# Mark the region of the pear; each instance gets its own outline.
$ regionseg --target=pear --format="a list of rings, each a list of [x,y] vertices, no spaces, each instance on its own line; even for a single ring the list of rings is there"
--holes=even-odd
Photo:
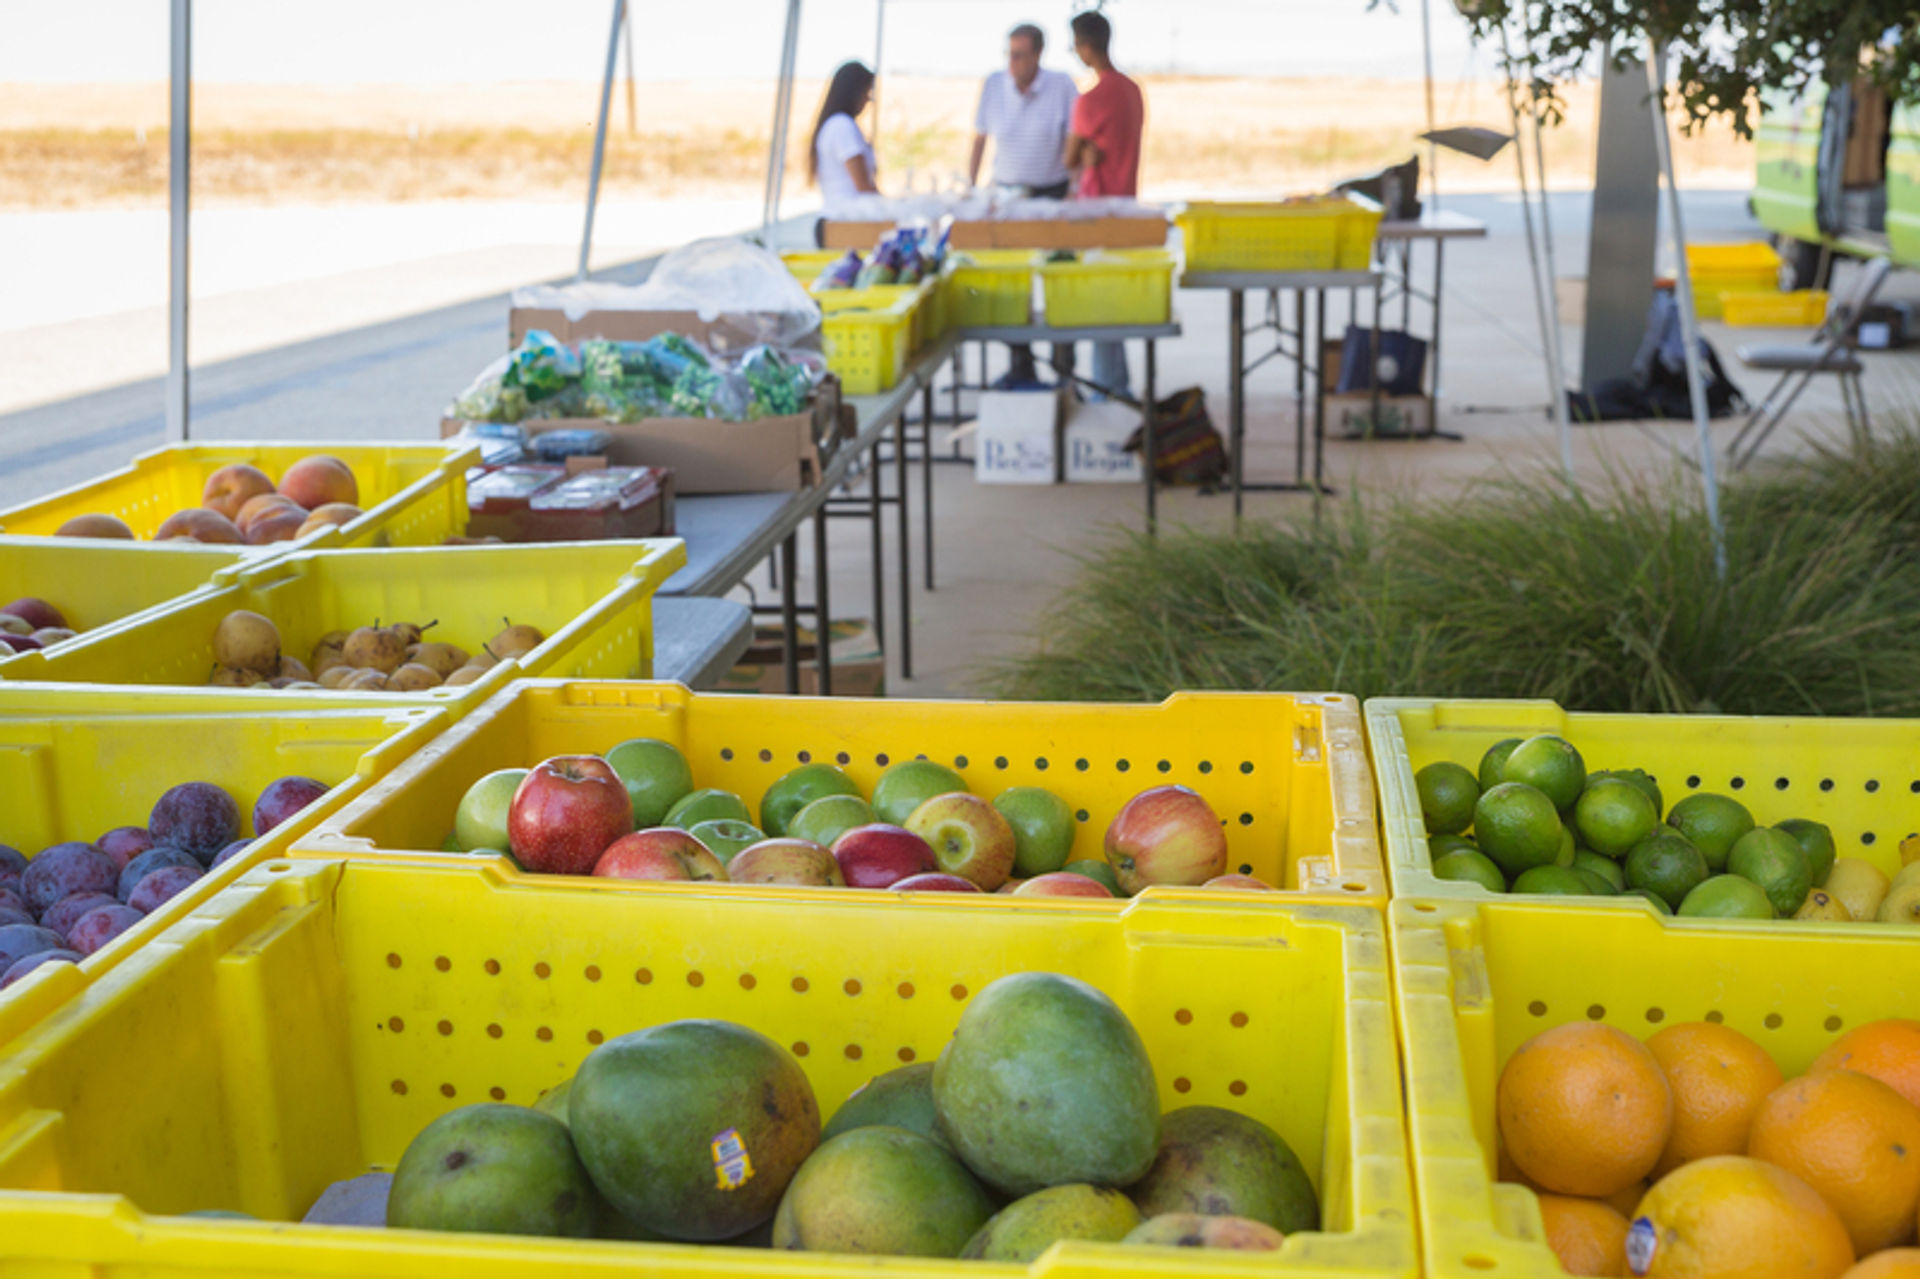
[[[541,632],[532,626],[522,624],[508,626],[489,641],[486,647],[500,661],[520,656],[538,647],[546,638]]]
[[[360,673],[358,668],[342,663],[324,669],[316,678],[320,687],[331,689],[343,688],[347,680]]]
[[[389,681],[389,676],[380,670],[368,668],[358,670],[336,687],[343,691],[386,691]]]
[[[228,666],[222,666],[216,670],[208,682],[209,686],[218,687],[253,687],[264,683],[263,677],[253,670]]]
[[[1850,921],[1854,918],[1845,904],[1824,890],[1814,890],[1808,894],[1792,918],[1801,921]]]
[[[483,647],[481,650],[471,655],[464,664],[465,667],[483,672],[498,664],[500,658],[488,648]]]
[[[218,665],[253,671],[264,679],[278,673],[281,657],[281,637],[273,622],[260,614],[245,610],[234,610],[223,617],[217,627],[213,639],[213,655]]]
[[[416,624],[403,622],[391,624],[387,629],[391,631],[400,639],[403,650],[409,648],[422,642],[424,628]]]
[[[443,678],[469,663],[469,655],[463,650],[449,643],[437,642],[427,642],[418,646],[411,660],[433,671]]]
[[[389,675],[403,664],[405,645],[393,630],[386,628],[361,627],[350,633],[343,649],[344,658],[357,668],[374,670]]]
[[[442,682],[441,676],[432,669],[417,663],[409,663],[401,666],[387,681],[386,690],[396,692],[410,692],[439,687]]]
[[[305,663],[289,655],[283,655],[279,664],[278,675],[292,681],[313,682],[313,673]]]
[[[442,686],[449,687],[458,687],[470,685],[485,677],[488,672],[484,669],[472,665],[468,665],[460,668],[447,675]]]
[[[319,669],[327,654],[342,655],[349,632],[342,630],[336,630],[323,635],[315,645],[310,656],[312,667]]]

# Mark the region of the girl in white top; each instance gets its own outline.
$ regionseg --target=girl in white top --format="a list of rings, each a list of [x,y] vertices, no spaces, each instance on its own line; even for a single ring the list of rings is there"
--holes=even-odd
[[[824,97],[813,136],[810,157],[810,174],[822,193],[825,209],[830,215],[838,204],[859,193],[877,193],[875,153],[856,122],[870,103],[875,82],[874,73],[859,62],[847,62],[835,72]]]

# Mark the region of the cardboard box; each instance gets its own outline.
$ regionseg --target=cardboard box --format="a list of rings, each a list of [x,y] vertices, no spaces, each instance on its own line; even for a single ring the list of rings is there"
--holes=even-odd
[[[883,696],[885,692],[885,658],[867,619],[837,619],[830,625],[829,657],[832,664],[832,690],[835,696]],[[787,691],[781,630],[777,624],[756,625],[754,640],[740,662],[715,688],[720,692],[783,694]],[[798,627],[801,695],[818,695],[817,638],[812,628]]]
[[[767,340],[748,325],[723,316],[708,322],[695,312],[618,310],[591,310],[574,321],[561,309],[514,307],[509,312],[509,348],[516,347],[530,330],[544,330],[564,344],[594,339],[641,342],[670,331],[687,336],[717,354],[740,353]],[[817,330],[800,344],[809,350],[821,349]]]
[[[677,495],[795,490],[817,484],[843,430],[838,381],[830,377],[822,383],[808,412],[743,422],[680,418],[649,419],[633,423],[612,423],[597,419],[557,419],[525,421],[519,425],[531,436],[567,429],[595,429],[609,435],[608,465],[619,467],[658,467],[673,471]],[[467,424],[456,419],[442,419],[441,436],[455,435]]]
[[[1140,483],[1143,477],[1140,453],[1128,451],[1124,446],[1142,422],[1140,413],[1128,405],[1109,403],[1071,405],[1065,429],[1065,477],[1068,483]]]
[[[1158,248],[1166,243],[1169,224],[1165,218],[1127,218],[1109,217],[1093,219],[1054,219],[1011,221],[977,220],[954,222],[948,243],[955,250],[999,248],[1021,249],[1094,248]],[[894,224],[882,222],[828,222],[822,228],[823,248],[871,250]]]
[[[1056,482],[1055,442],[1063,410],[1064,392],[1058,389],[1025,391],[981,391],[974,443],[977,483],[1047,485]]]
[[[1885,91],[1872,82],[1863,80],[1852,85],[1853,118],[1843,154],[1843,187],[1881,186],[1886,178],[1885,159],[1889,118]]]
[[[1431,398],[1426,396],[1395,396],[1383,394],[1379,397],[1379,416],[1376,422],[1372,417],[1373,397],[1367,392],[1329,394],[1325,397],[1327,434],[1331,437],[1350,436],[1407,436],[1428,434],[1434,430],[1433,406]]]

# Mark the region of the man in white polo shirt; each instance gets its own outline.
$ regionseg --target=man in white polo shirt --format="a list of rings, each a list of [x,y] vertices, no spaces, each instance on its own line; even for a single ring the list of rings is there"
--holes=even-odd
[[[1071,175],[1066,163],[1066,143],[1078,90],[1072,78],[1063,72],[1041,69],[1044,34],[1036,24],[1021,24],[1008,34],[1008,69],[992,73],[984,83],[977,113],[968,173],[970,185],[977,185],[988,139],[994,140],[993,184],[1021,189],[1029,198],[1066,199]],[[1012,362],[1009,380],[1028,383],[1036,379],[1031,346],[1010,346]]]

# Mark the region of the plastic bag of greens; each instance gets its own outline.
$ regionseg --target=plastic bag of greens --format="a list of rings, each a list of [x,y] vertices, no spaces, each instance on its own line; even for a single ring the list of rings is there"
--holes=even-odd
[[[739,370],[751,393],[749,416],[753,418],[784,416],[803,412],[815,385],[815,374],[804,364],[789,358],[777,349],[764,345],[750,349],[740,362]]]
[[[530,403],[538,402],[559,394],[571,384],[576,384],[581,374],[579,356],[544,331],[534,330],[526,334],[521,343],[510,356],[501,380],[503,388],[521,387]]]

